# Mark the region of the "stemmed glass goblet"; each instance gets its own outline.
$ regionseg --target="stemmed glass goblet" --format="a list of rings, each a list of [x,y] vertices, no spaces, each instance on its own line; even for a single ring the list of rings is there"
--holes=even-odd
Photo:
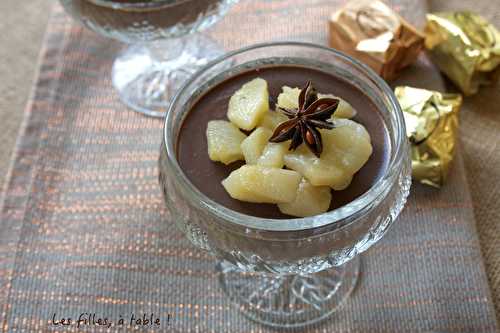
[[[173,100],[166,118],[159,163],[160,183],[171,218],[195,245],[213,254],[218,261],[217,268],[222,289],[243,314],[259,322],[276,327],[296,327],[314,323],[327,317],[337,310],[353,291],[359,272],[359,254],[365,251],[383,236],[402,210],[408,196],[411,182],[411,165],[403,115],[396,98],[386,83],[368,67],[345,55],[327,47],[299,42],[279,42],[253,46],[227,54],[211,63],[192,77]],[[177,138],[186,114],[199,97],[226,78],[263,66],[284,65],[304,66],[323,71],[344,79],[364,92],[379,109],[389,138],[388,165],[382,175],[369,190],[348,204],[320,215],[304,218],[278,219],[265,219],[239,213],[222,206],[200,192],[188,179],[177,162],[176,152]]]
[[[237,0],[60,0],[66,11],[90,29],[102,35],[130,44],[115,60],[112,71],[112,81],[122,101],[134,110],[150,116],[163,117],[172,97],[189,76],[212,59],[223,54],[222,49],[208,37],[194,33],[210,26],[223,16]]]

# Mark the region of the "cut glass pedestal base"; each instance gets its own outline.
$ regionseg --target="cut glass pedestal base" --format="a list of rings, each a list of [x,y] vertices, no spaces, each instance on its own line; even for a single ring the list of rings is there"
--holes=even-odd
[[[112,73],[112,83],[117,90],[122,101],[128,106],[134,110],[150,116],[163,117],[170,104],[171,99],[182,85],[192,74],[215,58],[223,54],[223,50],[211,39],[200,34],[193,34],[180,38],[163,40],[130,46],[122,52],[114,62]]]
[[[360,260],[358,256],[341,266],[317,273],[308,275],[278,275],[258,273],[243,273],[231,264],[219,263],[216,268],[219,274],[219,280],[222,288],[226,294],[245,316],[260,323],[275,327],[286,328],[300,327],[318,322],[328,317],[339,309],[354,289],[359,273]]]

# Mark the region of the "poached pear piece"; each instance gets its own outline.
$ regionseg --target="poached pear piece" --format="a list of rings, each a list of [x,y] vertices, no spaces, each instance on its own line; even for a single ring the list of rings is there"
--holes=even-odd
[[[251,165],[256,164],[264,166],[280,168],[281,169],[284,165],[284,157],[287,152],[287,148],[286,145],[268,142],[268,141],[272,134],[271,130],[264,127],[257,127],[241,144],[241,148],[247,165]]]
[[[284,158],[285,166],[300,173],[314,186],[329,186],[335,190],[342,190],[348,187],[355,173],[367,162],[373,151],[369,134],[363,126],[351,120],[345,119],[339,119],[335,121],[335,128],[331,130],[320,130],[323,141],[324,150],[320,157],[318,157],[303,145],[299,147],[294,151],[288,152]]]
[[[266,112],[259,126],[267,128],[272,131],[281,123],[287,120],[288,118],[284,115],[281,113],[277,111],[269,110],[270,111]]]
[[[284,157],[288,150],[286,143],[268,143],[265,147],[261,155],[257,161],[257,164],[265,166],[279,168],[283,168],[284,164]]]
[[[340,101],[336,111],[334,115],[334,117],[339,118],[344,118],[349,119],[353,118],[356,114],[356,112],[352,106],[346,101],[340,98],[339,99]]]
[[[230,98],[227,116],[231,122],[241,129],[249,131],[255,128],[269,110],[269,99],[268,86],[266,81],[260,78],[256,78],[245,84]]]
[[[296,197],[298,188],[302,178],[300,174],[292,170],[288,170],[255,165],[244,165],[232,172],[229,177],[222,181],[222,184],[231,197],[238,200],[257,203],[283,203],[292,202]]]
[[[243,153],[241,149],[241,143],[248,137],[243,133],[233,124],[227,121],[221,120],[214,120],[208,122],[206,133],[208,148],[208,153],[211,160],[221,162],[227,165],[238,160],[243,160]]]
[[[283,86],[282,88],[282,92],[278,96],[277,103],[279,107],[284,108],[291,109],[295,109],[299,107],[298,101],[301,90],[297,87],[293,88],[287,86]]]
[[[328,186],[322,186],[316,187],[312,185],[306,180],[303,178],[298,188],[296,197],[294,201],[289,203],[284,203],[278,204],[278,207],[281,212],[292,216],[303,217],[318,215],[325,212],[329,209],[332,197],[331,190]]]
[[[268,143],[268,141],[272,134],[271,130],[263,127],[259,127],[252,132],[241,144],[241,148],[247,165],[256,164],[264,149]]]
[[[301,91],[299,88],[293,88],[286,86],[282,86],[282,92],[278,97],[278,106],[284,108],[290,109],[294,109],[298,108],[298,103],[299,95]],[[318,98],[334,98],[339,99],[339,104],[333,116],[337,118],[345,118],[349,119],[355,116],[356,112],[348,102],[339,97],[332,94],[324,94],[318,93]]]

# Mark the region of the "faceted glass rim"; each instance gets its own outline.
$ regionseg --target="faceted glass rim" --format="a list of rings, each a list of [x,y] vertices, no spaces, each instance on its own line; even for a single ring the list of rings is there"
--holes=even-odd
[[[387,193],[387,189],[393,185],[401,171],[407,148],[406,141],[406,132],[403,113],[397,99],[392,90],[384,80],[366,65],[349,56],[329,47],[311,43],[290,41],[259,43],[230,52],[210,62],[191,77],[176,94],[167,112],[164,125],[163,141],[161,149],[166,149],[166,157],[167,172],[171,172],[176,182],[189,197],[190,203],[200,209],[206,210],[219,219],[231,223],[248,228],[266,231],[296,231],[307,230],[322,227],[350,219],[359,217],[374,201]],[[181,96],[188,93],[188,89],[198,77],[215,66],[238,55],[255,50],[282,46],[280,47],[299,47],[319,50],[329,52],[349,65],[354,67],[374,83],[377,88],[381,90],[395,116],[394,145],[391,149],[390,160],[383,176],[366,192],[351,202],[339,208],[314,216],[301,218],[279,219],[262,218],[239,213],[216,202],[197,189],[185,175],[177,161],[175,147],[177,139],[170,134],[173,130],[169,125],[173,123],[174,114],[173,110],[177,107]]]

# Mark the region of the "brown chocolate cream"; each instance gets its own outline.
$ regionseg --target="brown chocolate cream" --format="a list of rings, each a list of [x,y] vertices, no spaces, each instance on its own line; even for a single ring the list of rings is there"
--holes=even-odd
[[[213,200],[224,206],[240,213],[263,218],[285,219],[291,217],[280,212],[276,205],[249,203],[233,199],[227,193],[221,183],[232,171],[240,167],[245,162],[236,162],[227,166],[221,163],[211,161],[208,154],[206,134],[207,123],[212,120],[228,120],[226,115],[230,97],[245,83],[257,77],[264,79],[268,82],[270,96],[276,100],[281,90],[282,86],[303,87],[309,79],[319,93],[330,93],[340,97],[350,103],[357,113],[353,120],[365,126],[371,137],[373,152],[368,161],[354,176],[351,184],[347,189],[340,191],[332,191],[332,203],[330,209],[334,209],[347,204],[366,192],[384,173],[387,168],[390,152],[389,136],[380,111],[367,95],[353,85],[343,79],[328,73],[315,69],[306,67],[289,65],[276,65],[248,71],[229,78],[210,89],[196,101],[186,117],[179,133],[177,144],[177,157],[181,168],[188,178],[200,191]]]

